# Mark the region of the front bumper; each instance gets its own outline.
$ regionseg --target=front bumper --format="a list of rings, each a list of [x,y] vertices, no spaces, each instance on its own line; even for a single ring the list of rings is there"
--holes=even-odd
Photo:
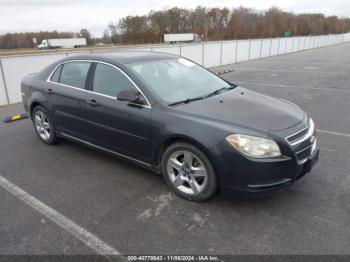
[[[308,157],[306,161],[304,163],[297,167],[297,171],[293,177],[287,178],[283,178],[278,181],[275,181],[271,183],[265,184],[256,184],[248,185],[247,188],[247,192],[260,194],[258,193],[267,193],[282,189],[292,184],[298,180],[306,174],[309,173],[318,160],[319,156],[319,149],[317,149],[312,155]]]
[[[301,164],[294,158],[286,156],[276,159],[250,159],[236,152],[232,153],[232,148],[226,148],[231,152],[227,152],[221,155],[221,160],[217,172],[219,176],[220,186],[221,193],[226,196],[249,197],[266,195],[283,189],[289,186],[311,171],[311,170],[318,160],[319,154],[319,148],[316,148],[310,156]]]

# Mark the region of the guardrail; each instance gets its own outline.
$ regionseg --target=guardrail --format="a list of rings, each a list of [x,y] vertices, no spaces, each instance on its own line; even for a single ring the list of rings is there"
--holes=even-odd
[[[90,52],[115,51],[127,49],[130,50],[140,50],[171,53],[185,57],[194,61],[208,68],[237,63],[250,60],[279,55],[327,46],[339,44],[350,40],[350,34],[338,34],[336,35],[306,36],[282,38],[254,39],[242,40],[224,41],[206,42],[194,44],[168,45],[150,45],[145,47],[125,48],[114,48],[107,50],[96,50],[84,51],[83,53]],[[16,103],[21,101],[20,83],[21,79],[30,73],[36,72],[53,62],[67,56],[77,54],[77,52],[64,52],[62,53],[57,52],[50,54],[37,54],[0,57],[0,105]]]

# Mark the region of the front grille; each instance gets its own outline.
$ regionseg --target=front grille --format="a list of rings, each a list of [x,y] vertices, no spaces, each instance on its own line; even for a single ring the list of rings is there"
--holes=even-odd
[[[299,144],[300,144],[305,141],[313,135],[315,130],[314,124],[312,119],[310,117],[308,127],[301,130],[287,137],[286,136],[286,141],[291,145],[293,146]]]
[[[287,138],[287,141],[291,143],[295,143],[297,141],[301,139],[307,134],[308,130],[308,128],[306,128],[302,130],[295,134],[294,134],[291,136]]]
[[[304,164],[313,152],[313,151],[316,147],[315,127],[313,121],[310,117],[309,122],[307,127],[285,138],[291,147],[292,151],[294,152],[295,158],[298,164],[300,165]]]

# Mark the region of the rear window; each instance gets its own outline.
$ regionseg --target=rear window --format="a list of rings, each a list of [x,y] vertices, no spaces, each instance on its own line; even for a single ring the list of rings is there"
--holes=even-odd
[[[69,62],[63,65],[57,82],[74,87],[84,89],[86,80],[91,63],[89,62]],[[53,76],[53,78],[56,73],[56,71]]]
[[[50,80],[53,82],[59,82],[59,78],[62,67],[62,65],[58,67],[55,71]]]

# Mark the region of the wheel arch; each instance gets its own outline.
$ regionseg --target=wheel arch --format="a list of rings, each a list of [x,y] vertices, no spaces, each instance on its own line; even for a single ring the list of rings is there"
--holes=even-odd
[[[47,109],[44,104],[45,103],[40,102],[40,101],[35,100],[33,101],[32,101],[29,107],[29,114],[30,118],[32,118],[32,114],[35,107],[40,106],[41,106],[46,109]]]
[[[164,153],[169,146],[175,143],[179,143],[181,142],[190,144],[197,147],[199,149],[204,153],[211,163],[213,167],[215,172],[217,172],[215,162],[213,161],[213,157],[208,149],[201,143],[199,141],[187,136],[183,135],[173,135],[164,139],[164,141],[157,147],[156,158],[156,166],[160,167],[162,158]]]
[[[39,105],[43,107],[47,110],[51,109],[46,98],[41,92],[37,91],[36,91],[32,93],[31,99],[29,105],[29,114],[31,117],[34,108]]]

